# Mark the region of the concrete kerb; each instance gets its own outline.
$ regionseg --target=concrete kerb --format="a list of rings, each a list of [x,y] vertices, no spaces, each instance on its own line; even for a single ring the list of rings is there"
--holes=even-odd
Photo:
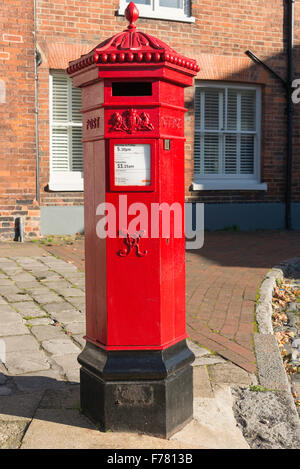
[[[300,257],[296,257],[285,261],[279,265],[272,268],[267,274],[260,287],[259,293],[259,297],[256,304],[256,319],[258,326],[258,333],[254,334],[254,346],[257,363],[258,375],[258,380],[261,386],[269,390],[280,391],[285,394],[287,405],[295,423],[298,427],[298,433],[300,433],[300,427],[298,414],[296,408],[291,392],[291,388],[284,366],[280,351],[273,331],[272,320],[272,304],[273,292],[278,282],[288,275],[291,269],[300,263]]]

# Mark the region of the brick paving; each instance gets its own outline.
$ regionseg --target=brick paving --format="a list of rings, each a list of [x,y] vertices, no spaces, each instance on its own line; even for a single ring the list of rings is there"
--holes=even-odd
[[[255,372],[256,368],[253,349],[252,336],[255,329],[255,302],[260,284],[268,270],[275,265],[289,258],[300,256],[300,232],[275,231],[246,233],[236,232],[222,232],[206,233],[204,247],[197,251],[189,251],[186,255],[187,322],[187,329],[191,338],[202,346],[216,352],[251,373]],[[43,246],[46,250],[75,264],[79,269],[84,270],[84,247],[83,238],[77,238],[73,244],[62,243],[58,245],[48,246]]]

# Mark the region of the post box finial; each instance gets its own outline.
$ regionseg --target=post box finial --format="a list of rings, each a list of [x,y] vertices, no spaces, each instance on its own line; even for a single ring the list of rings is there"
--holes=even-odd
[[[125,16],[128,21],[129,21],[128,29],[136,29],[135,23],[139,16],[139,11],[135,4],[132,2],[130,2],[125,11]]]

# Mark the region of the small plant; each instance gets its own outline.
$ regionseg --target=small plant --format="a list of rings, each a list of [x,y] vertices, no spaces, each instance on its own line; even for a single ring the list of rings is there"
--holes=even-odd
[[[251,390],[249,391],[256,392],[266,392],[270,391],[270,390],[260,385],[250,385],[249,389]]]
[[[276,284],[279,289],[281,287],[283,282],[282,279],[278,279],[277,277],[276,282]]]

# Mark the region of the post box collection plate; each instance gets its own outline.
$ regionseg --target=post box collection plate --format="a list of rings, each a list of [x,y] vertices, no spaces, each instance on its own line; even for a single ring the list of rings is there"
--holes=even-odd
[[[114,148],[115,186],[149,186],[151,183],[151,145],[143,143],[141,144],[115,144]]]

